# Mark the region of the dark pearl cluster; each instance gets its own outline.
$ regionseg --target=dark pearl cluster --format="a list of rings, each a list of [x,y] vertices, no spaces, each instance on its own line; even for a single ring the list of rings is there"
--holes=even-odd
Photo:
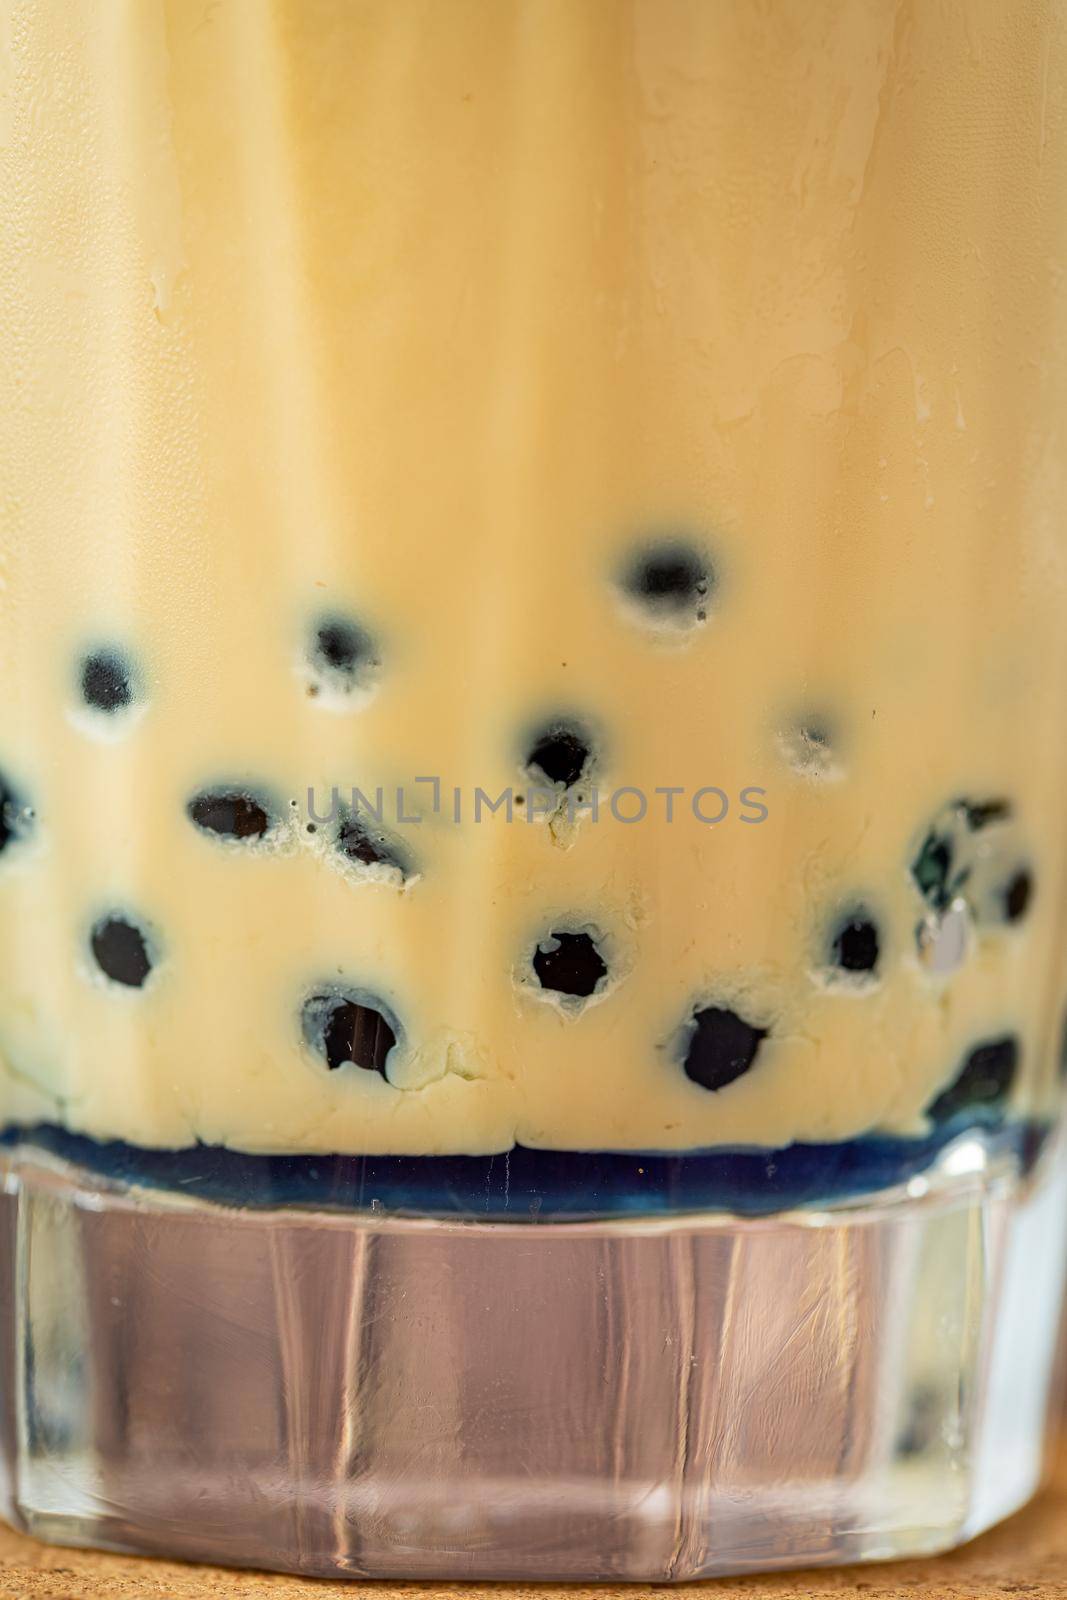
[[[916,948],[926,948],[944,918],[964,916],[985,929],[1011,928],[1027,918],[1035,893],[1034,868],[1015,834],[1013,804],[1003,796],[953,799],[930,820],[917,838],[907,867],[917,900]],[[615,597],[627,619],[648,635],[697,632],[720,603],[720,571],[701,538],[667,528],[632,545],[611,575]],[[359,987],[329,982],[307,994],[299,1010],[304,1043],[331,1072],[350,1066],[388,1077],[390,1062],[406,1036],[401,1021],[384,999]],[[737,1008],[712,991],[678,1006],[672,1053],[677,1067],[698,1088],[718,1094],[753,1069],[774,1027],[772,1019]],[[617,980],[612,942],[577,910],[548,923],[523,961],[522,981],[559,1001],[560,1009],[574,1022],[592,999],[606,999]],[[354,704],[381,676],[383,652],[376,631],[358,616],[332,610],[310,618],[300,643],[300,667],[309,695],[327,709]],[[827,987],[858,990],[877,985],[888,962],[909,943],[910,929],[888,929],[882,906],[855,897],[823,912],[814,967]],[[593,779],[604,757],[597,708],[557,708],[516,735],[512,755],[530,782],[565,796]],[[286,833],[284,814],[269,784],[224,775],[187,795],[186,820],[211,848],[254,851]],[[308,819],[307,833],[322,832],[323,853],[358,879],[389,873],[401,885],[413,882],[422,869],[411,847],[374,818],[343,807],[327,823]],[[1007,1033],[974,1045],[953,1079],[932,1101],[927,1112],[935,1124],[1001,1106],[1011,1093],[1019,1065],[1019,1040]],[[126,730],[123,714],[146,703],[147,674],[125,643],[94,643],[75,662],[73,689],[81,711]],[[148,920],[120,906],[97,917],[85,942],[95,970],[108,983],[127,990],[143,990],[165,950]],[[841,774],[837,720],[811,707],[777,729],[779,755],[798,777],[821,781]],[[0,772],[0,858],[13,854],[32,833],[36,816],[19,783]]]

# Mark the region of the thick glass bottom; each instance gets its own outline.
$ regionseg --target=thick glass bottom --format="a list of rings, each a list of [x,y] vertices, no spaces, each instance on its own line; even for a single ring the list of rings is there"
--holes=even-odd
[[[1067,1248],[1067,1152],[1054,1140],[1028,1176],[988,1166],[972,1139],[945,1150],[935,1179],[917,1178],[879,1201],[761,1218],[711,1214],[541,1224],[420,1219],[304,1207],[239,1208],[92,1172],[28,1139],[0,1151],[0,1417],[3,1514],[43,1539],[325,1575],[458,1579],[683,1579],[756,1569],[890,1557],[939,1549],[968,1538],[1022,1504],[1039,1482]]]

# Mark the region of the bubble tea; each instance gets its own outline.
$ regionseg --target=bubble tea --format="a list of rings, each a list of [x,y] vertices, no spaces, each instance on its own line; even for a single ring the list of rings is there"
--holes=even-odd
[[[1001,1205],[1004,1241],[1036,1205],[1051,1240],[1063,1035],[1067,645],[1064,27],[1053,6],[836,0],[219,0],[5,0],[2,299],[5,507],[0,535],[0,1109],[12,1170],[10,1206],[28,1205],[41,1171],[171,1219],[176,1195],[241,1254],[266,1219],[321,1216],[325,1238],[385,1227],[396,1253],[477,1218],[498,1272],[553,1295],[564,1349],[607,1345],[565,1298],[573,1266],[523,1252],[577,1249],[574,1225],[669,1252],[672,1227],[757,1247],[742,1218],[783,1219],[779,1267],[767,1258],[726,1296],[767,1313],[776,1281],[802,1324],[804,1281],[843,1294],[796,1250],[824,1248],[797,1215],[921,1214],[852,1287],[845,1320],[870,1327],[886,1295],[909,1321],[889,1353],[833,1345],[830,1366],[871,1358],[832,1447],[862,1434],[875,1472],[874,1418],[948,1368],[923,1329],[915,1262],[983,1303],[989,1339],[952,1363],[953,1382],[993,1364],[998,1294],[957,1236],[914,1242]],[[736,1569],[747,1538],[697,1541],[681,1566],[623,1532],[617,1562],[557,1528],[529,1556],[508,1519],[469,1535],[466,1557],[365,1554],[363,1570],[391,1576],[663,1577]],[[686,1322],[650,1261],[610,1292],[655,1350]],[[180,1553],[334,1572],[345,1561],[243,1536],[170,1540]],[[912,1549],[913,1512],[890,1512],[892,1547],[850,1544],[828,1511],[825,1549],[755,1540],[756,1564]],[[769,1466],[707,1455],[704,1494],[793,1473],[810,1416]],[[532,1473],[543,1488],[583,1474],[625,1528],[612,1469],[559,1448]],[[1048,1355],[1037,1356],[1020,1500],[1035,1479]],[[408,1544],[440,1552],[425,1485]],[[973,1531],[971,1502],[940,1520],[940,1543]],[[414,1296],[434,1275],[397,1256],[390,1269]],[[84,1317],[89,1364],[110,1339],[97,1309]],[[632,1479],[669,1477],[668,1439]],[[436,1299],[443,1349],[467,1326]],[[521,1330],[481,1331],[499,1363]],[[947,1470],[931,1443],[919,1500]],[[1053,1323],[1060,1269],[1048,1263],[1044,1324]],[[126,1543],[146,1548],[148,1514],[130,1514]],[[448,1411],[473,1453],[470,1408]],[[173,1315],[174,1283],[142,1324]],[[696,1298],[722,1273],[697,1261]]]

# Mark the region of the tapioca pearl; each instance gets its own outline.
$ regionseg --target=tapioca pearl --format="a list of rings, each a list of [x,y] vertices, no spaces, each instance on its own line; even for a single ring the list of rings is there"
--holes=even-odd
[[[301,1022],[304,1039],[330,1071],[351,1066],[378,1073],[386,1079],[389,1057],[397,1045],[401,1030],[397,1019],[383,1001],[361,990],[327,987],[308,995],[303,1004]]]
[[[916,886],[925,901],[936,910],[945,910],[949,904],[951,897],[949,887],[952,876],[955,853],[954,841],[950,833],[931,830],[924,838],[917,854],[913,859],[910,870]]]
[[[966,1112],[978,1112],[999,1109],[1009,1096],[1018,1071],[1020,1050],[1017,1038],[1012,1035],[1005,1035],[981,1043],[969,1052],[955,1080],[928,1105],[927,1114],[933,1122],[946,1122]]]
[[[831,926],[826,965],[830,974],[852,981],[874,978],[877,973],[881,950],[881,937],[878,923],[873,914],[866,906],[859,904],[844,912]]]
[[[594,746],[590,730],[577,719],[559,718],[546,723],[534,732],[529,741],[523,765],[526,775],[536,784],[565,789],[569,789],[589,775],[594,759]]]
[[[1014,847],[1011,854],[1006,850],[998,850],[977,860],[966,893],[975,921],[991,933],[1023,923],[1030,911],[1035,889],[1033,868],[1027,860],[1014,854]]]
[[[961,799],[955,802],[955,806],[964,816],[967,826],[971,832],[979,832],[994,824],[1010,820],[1013,812],[1011,802],[1004,798],[996,798],[988,800],[976,801]]]
[[[35,819],[34,811],[7,777],[0,772],[0,856],[12,849],[30,833]]]
[[[558,929],[546,935],[539,941],[532,958],[532,966],[539,983],[544,990],[572,998],[588,998],[602,987],[608,975],[608,968],[594,936],[589,932]]]
[[[407,846],[374,820],[356,811],[345,808],[341,812],[335,832],[336,847],[341,857],[352,866],[369,868],[382,867],[397,873],[405,881],[416,875],[415,859]]]
[[[631,616],[648,626],[691,630],[705,623],[716,582],[716,575],[710,558],[700,544],[682,535],[666,533],[643,541],[629,552],[621,567],[617,580],[618,589]]]
[[[1032,872],[1026,867],[1020,867],[1010,877],[1003,887],[1001,894],[1004,920],[1013,924],[1022,920],[1026,915],[1032,900],[1034,884]]]
[[[1011,799],[997,795],[987,798],[957,797],[941,808],[922,834],[909,866],[911,878],[926,908],[915,929],[919,959],[926,968],[943,978],[961,965],[975,945],[975,930],[983,926],[994,928],[1022,920],[1028,910],[1033,890],[1032,870],[1022,857]]]
[[[755,1064],[762,1044],[770,1030],[751,1023],[732,1009],[716,1005],[695,1008],[682,1031],[682,1063],[687,1077],[702,1088],[712,1091],[721,1090],[748,1072]]]
[[[309,694],[327,693],[336,698],[352,698],[368,692],[374,685],[380,671],[380,651],[371,631],[355,618],[338,614],[319,616],[310,626],[306,649],[306,666],[309,676]]]
[[[277,822],[270,803],[264,796],[237,786],[224,786],[216,789],[202,791],[189,800],[186,808],[189,819],[200,829],[221,839],[249,842],[262,839]]]
[[[153,941],[143,925],[128,913],[112,912],[99,918],[90,932],[89,945],[93,961],[103,976],[113,983],[127,988],[142,988],[156,964],[152,953]]]
[[[813,781],[828,781],[840,777],[843,771],[838,754],[838,737],[830,722],[822,716],[813,714],[790,721],[778,730],[776,739],[779,751],[786,764],[800,776]]]
[[[137,675],[131,659],[123,650],[112,646],[104,646],[89,651],[81,658],[78,671],[80,697],[86,707],[107,716],[114,716],[132,707],[138,698]]]
[[[987,835],[1011,820],[1013,807],[1008,799],[995,797],[987,799],[958,798],[943,807],[924,832],[910,865],[911,876],[920,894],[931,909],[941,913],[956,899],[966,895],[976,865],[995,854],[995,845]]]

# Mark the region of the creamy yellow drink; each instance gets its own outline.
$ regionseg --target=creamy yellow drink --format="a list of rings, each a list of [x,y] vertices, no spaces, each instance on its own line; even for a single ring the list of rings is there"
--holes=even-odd
[[[3,0],[2,527],[0,531],[0,1117],[149,1145],[223,1144],[250,1151],[489,1153],[512,1147],[650,1151],[919,1134],[973,1104],[1022,1118],[1051,1112],[1067,979],[1063,962],[1067,644],[1064,16],[1047,3],[799,0]]]

